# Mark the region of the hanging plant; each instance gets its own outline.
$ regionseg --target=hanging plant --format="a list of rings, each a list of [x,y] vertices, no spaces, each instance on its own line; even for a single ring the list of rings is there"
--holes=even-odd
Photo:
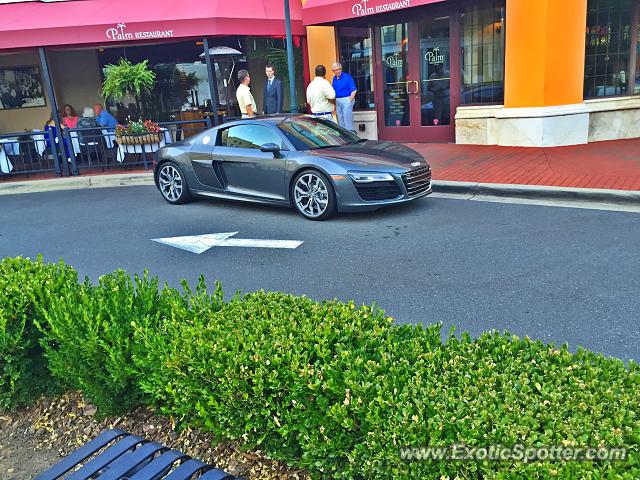
[[[148,66],[148,59],[134,65],[130,61],[121,58],[117,64],[110,64],[105,66],[105,78],[102,89],[102,94],[106,99],[121,100],[127,96],[137,97],[152,90],[155,84],[156,75]]]

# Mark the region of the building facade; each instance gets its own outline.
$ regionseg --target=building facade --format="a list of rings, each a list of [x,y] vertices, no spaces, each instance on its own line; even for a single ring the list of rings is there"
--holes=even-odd
[[[307,27],[310,67],[339,59],[356,80],[359,90],[356,105],[356,125],[363,135],[373,138],[416,142],[451,141],[462,143],[525,146],[557,146],[640,136],[640,46],[638,36],[640,0],[427,0],[307,0],[303,7],[303,22]]]
[[[239,115],[235,93],[238,69],[247,69],[251,72],[254,97],[261,108],[266,64],[271,62],[288,90],[286,55],[284,7],[281,0],[247,0],[242,9],[225,0],[198,1],[148,0],[59,0],[52,2],[3,0],[0,6],[0,135],[42,129],[54,111],[69,103],[79,115],[85,107],[102,102],[122,124],[141,111],[154,121],[186,121],[206,118],[216,111],[221,116],[234,117]],[[132,102],[127,100],[113,101],[102,97],[101,90],[106,67],[122,58],[135,63],[146,60],[156,79],[154,90]],[[298,75],[294,88],[299,99],[304,99],[306,41],[301,19],[301,2],[291,2],[291,20]],[[289,96],[287,91],[284,106],[288,108]]]

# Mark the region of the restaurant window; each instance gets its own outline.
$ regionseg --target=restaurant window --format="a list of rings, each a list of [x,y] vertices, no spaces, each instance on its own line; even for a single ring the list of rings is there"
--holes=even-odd
[[[213,108],[202,41],[189,41],[168,43],[153,45],[138,45],[101,49],[98,53],[98,59],[103,71],[106,65],[117,63],[120,58],[125,58],[134,63],[148,60],[150,69],[156,74],[155,86],[151,93],[134,100],[129,98],[113,103],[112,110],[117,111],[118,122],[127,122],[128,117],[135,118],[142,116],[162,121],[179,120],[191,120],[203,118],[205,112],[211,112]],[[218,83],[218,106],[221,114],[228,109],[232,116],[236,110],[237,104],[235,100],[234,83],[232,71],[246,67],[244,55],[236,38],[228,37],[219,43],[213,43],[212,47],[227,48],[226,55],[216,57],[216,71]]]
[[[366,27],[341,27],[338,32],[339,38],[340,58],[344,71],[348,72],[354,79],[358,91],[356,95],[355,104],[355,109],[371,109],[375,108],[374,97],[372,53],[372,43],[370,29]]]
[[[162,121],[185,120],[199,120],[211,114],[213,109],[203,42],[198,40],[148,45],[137,45],[99,49],[98,59],[103,72],[106,65],[116,63],[122,57],[134,63],[148,60],[149,67],[156,75],[154,91],[133,102],[129,99],[112,103],[109,108],[116,113],[120,122],[127,122],[127,117],[136,118],[140,116]],[[217,83],[218,115],[231,118],[241,116],[235,95],[238,84],[237,74],[240,69],[247,69],[251,75],[253,96],[261,111],[263,104],[263,94],[265,82],[265,64],[273,64],[277,75],[284,83],[284,110],[288,111],[290,102],[286,39],[279,37],[240,36],[222,36],[209,39],[209,46]],[[304,98],[304,87],[302,43],[301,37],[294,36],[294,55],[297,81],[295,87],[296,99]]]
[[[584,98],[594,98],[606,96],[627,95],[640,93],[640,72],[638,72],[638,38],[637,31],[639,0],[588,0],[585,57]]]
[[[461,104],[499,104],[504,102],[504,63],[505,41],[505,1],[494,1],[494,2],[464,7],[461,16],[461,43],[462,55]]]

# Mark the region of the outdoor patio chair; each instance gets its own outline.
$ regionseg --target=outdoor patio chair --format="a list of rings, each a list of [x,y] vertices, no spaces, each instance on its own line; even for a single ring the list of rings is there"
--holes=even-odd
[[[134,480],[214,480],[233,480],[237,478],[182,453],[117,429],[113,429],[104,432],[66,457],[47,471],[39,475],[35,480],[56,480],[60,479],[73,480],[117,480],[121,479]]]

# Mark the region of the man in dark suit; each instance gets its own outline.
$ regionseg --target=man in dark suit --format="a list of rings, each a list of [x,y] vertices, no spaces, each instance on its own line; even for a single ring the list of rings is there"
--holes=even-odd
[[[272,114],[281,113],[283,110],[283,100],[284,96],[283,91],[283,84],[281,80],[275,77],[275,71],[272,65],[268,64],[265,68],[265,71],[267,78],[265,83],[263,101],[265,114]]]

